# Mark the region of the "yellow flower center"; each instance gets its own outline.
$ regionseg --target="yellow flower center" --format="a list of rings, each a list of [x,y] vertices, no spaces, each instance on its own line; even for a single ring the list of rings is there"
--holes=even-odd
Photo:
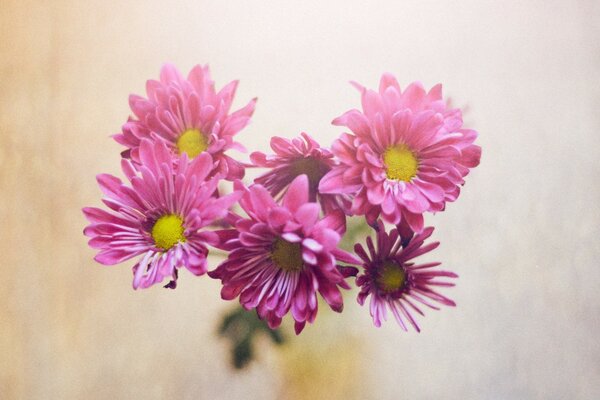
[[[187,241],[184,235],[183,221],[178,215],[169,214],[161,217],[157,220],[152,228],[151,234],[156,246],[165,250],[168,250],[178,243]]]
[[[404,285],[406,278],[406,274],[402,267],[396,263],[391,261],[386,261],[379,272],[379,276],[377,277],[376,281],[380,289],[388,293],[393,292],[399,289]]]
[[[208,148],[208,142],[206,137],[197,129],[188,129],[178,138],[176,144],[180,154],[185,152],[191,160]]]
[[[291,243],[278,237],[272,245],[271,254],[271,258],[274,264],[285,271],[297,271],[301,270],[304,264],[302,257],[301,243]]]
[[[408,182],[416,175],[418,168],[418,161],[414,153],[405,144],[388,147],[383,154],[383,159],[386,169],[387,178],[400,181],[400,180]]]
[[[304,158],[294,162],[292,165],[292,173],[297,176],[302,174],[306,174],[308,178],[309,182],[309,186],[312,188],[317,188],[320,180],[324,174],[320,167],[319,162],[312,158]]]

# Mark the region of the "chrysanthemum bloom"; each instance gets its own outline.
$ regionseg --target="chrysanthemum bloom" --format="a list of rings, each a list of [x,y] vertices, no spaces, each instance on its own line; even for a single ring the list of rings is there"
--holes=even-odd
[[[291,140],[279,137],[272,137],[270,143],[275,154],[267,155],[261,152],[253,152],[250,156],[251,160],[255,166],[271,168],[268,172],[255,179],[255,183],[261,184],[275,197],[282,195],[294,179],[298,176],[304,174],[308,177],[309,185],[309,201],[320,203],[325,214],[335,210],[349,210],[350,202],[347,195],[320,194],[318,188],[321,178],[337,164],[331,151],[322,147],[308,134],[303,132],[300,137],[296,137]]]
[[[137,166],[139,159],[139,146],[143,138],[165,141],[175,155],[186,153],[189,159],[193,159],[203,152],[207,152],[212,156],[214,164],[214,173],[220,173],[230,180],[242,178],[244,174],[244,166],[224,153],[229,149],[245,150],[243,146],[233,140],[234,135],[247,125],[254,110],[256,99],[251,100],[245,107],[230,114],[230,108],[232,104],[238,81],[231,82],[217,93],[210,75],[208,66],[194,66],[186,80],[173,65],[165,65],[160,72],[160,81],[150,80],[146,83],[147,99],[136,95],[131,95],[129,101],[131,109],[135,116],[124,125],[121,133],[114,136],[115,140],[129,149],[122,154],[133,159]]]
[[[186,154],[181,155],[177,163],[173,163],[171,153],[163,142],[151,142],[144,138],[140,144],[138,173],[129,160],[122,159],[122,168],[132,186],[124,185],[119,178],[106,174],[98,175],[97,179],[105,197],[103,201],[112,211],[91,207],[82,209],[90,224],[84,230],[85,235],[90,236],[89,245],[99,251],[94,260],[102,264],[113,265],[138,256],[142,256],[133,268],[133,288],[146,288],[168,277],[172,280],[166,287],[175,288],[178,268],[185,267],[196,276],[206,273],[207,244],[215,244],[219,241],[217,233],[201,230],[216,219],[226,215],[230,206],[238,200],[242,193],[238,192],[217,198],[213,196],[220,176],[205,180],[214,167],[210,153],[202,153],[188,163]]]
[[[438,278],[457,278],[456,273],[432,269],[441,263],[434,262],[416,265],[411,260],[438,247],[439,241],[424,245],[425,240],[430,237],[434,229],[430,227],[426,228],[403,244],[397,229],[392,229],[388,235],[383,224],[380,220],[377,227],[377,245],[376,248],[371,237],[367,238],[368,254],[360,244],[355,244],[355,252],[363,261],[364,272],[357,277],[356,282],[361,289],[357,299],[360,305],[364,305],[366,298],[370,296],[370,313],[376,326],[380,328],[382,320],[387,320],[387,308],[391,311],[399,325],[406,331],[408,321],[416,330],[421,331],[412,314],[414,312],[424,315],[419,306],[423,305],[438,310],[437,303],[449,306],[455,306],[454,302],[434,290],[435,286],[452,287],[454,283],[446,282]]]
[[[239,296],[241,305],[247,310],[256,309],[258,316],[266,321],[271,328],[278,328],[284,315],[290,311],[295,323],[296,333],[300,333],[307,322],[313,323],[317,314],[317,291],[334,311],[342,312],[343,300],[339,288],[349,289],[349,285],[343,279],[356,269],[336,266],[338,261],[357,264],[359,260],[337,247],[340,240],[339,230],[343,224],[343,217],[338,210],[319,220],[319,205],[309,201],[309,179],[304,175],[300,175],[291,183],[279,206],[264,187],[256,184],[247,189],[240,203],[249,218],[240,218],[235,224],[235,229],[220,231],[223,242],[221,248],[230,251],[228,259],[208,275],[223,282],[221,297],[226,300],[231,300]]]
[[[473,143],[477,136],[477,131],[462,128],[461,110],[447,108],[441,93],[441,84],[426,92],[420,83],[410,84],[403,93],[395,78],[388,74],[382,76],[378,93],[356,84],[362,93],[362,111],[351,110],[334,120],[332,124],[347,126],[354,134],[343,133],[333,144],[332,151],[340,159],[340,165],[333,168],[320,182],[319,189],[321,193],[342,194],[355,194],[351,212],[358,215],[364,215],[372,226],[379,216],[392,224],[400,224],[402,220],[413,230],[419,232],[423,227],[423,212],[444,210],[445,203],[456,199],[469,169],[478,165],[482,149]]]

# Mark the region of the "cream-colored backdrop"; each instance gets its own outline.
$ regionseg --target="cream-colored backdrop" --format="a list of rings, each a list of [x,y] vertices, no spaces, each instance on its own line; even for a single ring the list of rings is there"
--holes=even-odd
[[[2,1],[0,11],[0,399],[152,399],[156,398],[227,399],[331,398],[414,399],[600,399],[600,264],[600,161],[600,3],[594,0],[484,1],[212,1]],[[422,334],[403,333],[393,322],[378,330],[350,295],[343,316],[322,311],[316,324],[280,351],[260,341],[258,360],[240,374],[229,367],[227,343],[214,336],[219,314],[231,306],[218,299],[219,283],[183,273],[177,291],[154,289],[136,292],[131,289],[131,262],[109,268],[95,264],[81,232],[85,222],[79,208],[101,203],[94,177],[99,172],[117,173],[120,147],[109,138],[128,117],[127,94],[143,92],[145,79],[155,78],[162,62],[171,61],[186,71],[196,63],[210,63],[218,86],[239,77],[238,106],[255,95],[260,98],[253,122],[238,138],[249,148],[267,150],[270,135],[294,136],[304,129],[326,144],[341,132],[329,124],[332,118],[359,104],[358,95],[346,82],[352,79],[375,87],[383,70],[395,73],[403,85],[419,79],[429,86],[441,81],[454,104],[467,107],[466,124],[479,130],[483,156],[481,166],[472,173],[459,200],[430,220],[442,245],[433,257],[460,274],[459,285],[450,292],[460,307],[431,313],[422,321]]]

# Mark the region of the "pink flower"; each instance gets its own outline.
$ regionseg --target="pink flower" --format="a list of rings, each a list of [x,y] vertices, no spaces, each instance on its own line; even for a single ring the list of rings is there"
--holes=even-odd
[[[396,228],[387,235],[383,224],[380,220],[377,227],[377,246],[375,247],[371,237],[367,237],[368,254],[360,244],[355,244],[355,252],[363,261],[364,272],[357,277],[356,282],[360,289],[357,301],[363,306],[366,299],[370,295],[370,313],[376,326],[381,327],[381,321],[387,319],[387,308],[391,311],[399,325],[406,331],[408,321],[416,331],[420,331],[419,327],[413,317],[412,312],[424,315],[419,307],[418,303],[437,310],[436,302],[448,306],[455,306],[454,302],[435,291],[432,287],[438,286],[449,287],[455,284],[438,280],[438,278],[458,278],[455,273],[431,269],[441,264],[437,262],[416,265],[411,260],[438,247],[439,241],[423,246],[424,240],[431,236],[434,229],[430,226],[407,241],[399,240],[400,236]]]
[[[342,212],[335,212],[319,220],[319,206],[309,201],[309,180],[306,175],[300,175],[291,183],[279,206],[264,187],[256,184],[248,188],[239,203],[248,215],[247,219],[240,218],[235,224],[235,229],[221,231],[222,248],[230,251],[228,259],[208,275],[222,281],[223,287],[221,293],[222,299],[231,300],[238,296],[243,307],[248,310],[255,309],[259,317],[266,320],[271,328],[278,328],[284,315],[291,311],[297,334],[301,332],[307,322],[312,323],[316,317],[318,305],[316,293],[320,293],[324,300],[334,311],[341,312],[344,303],[339,288],[350,289],[344,280],[355,268],[336,266],[337,261],[356,263],[360,261],[337,247],[340,240],[339,230],[343,224]]]
[[[402,92],[395,78],[387,73],[382,77],[378,93],[355,84],[361,90],[363,111],[351,110],[334,120],[332,124],[347,126],[354,134],[343,133],[333,144],[332,151],[340,159],[340,165],[333,168],[320,182],[319,189],[321,193],[356,195],[351,208],[354,214],[364,215],[372,226],[379,216],[390,223],[399,224],[403,221],[413,230],[419,232],[423,227],[423,212],[444,210],[446,202],[456,201],[469,169],[479,165],[481,148],[473,143],[477,136],[477,131],[462,128],[461,110],[447,108],[441,94],[441,84],[426,92],[420,83],[413,83]]]
[[[135,116],[124,125],[121,133],[114,136],[115,140],[129,149],[122,154],[139,164],[139,149],[142,138],[164,141],[174,154],[187,153],[188,159],[192,159],[205,151],[211,155],[215,164],[213,173],[220,173],[230,180],[244,177],[244,166],[223,153],[230,148],[244,151],[243,146],[233,140],[234,135],[247,125],[254,110],[256,99],[251,100],[245,107],[229,114],[238,82],[234,80],[217,93],[210,75],[208,66],[195,66],[190,72],[186,80],[173,65],[168,64],[162,67],[159,81],[151,80],[147,81],[146,88],[148,99],[132,94],[129,100],[130,106]]]
[[[322,147],[306,133],[301,133],[301,137],[290,140],[279,137],[273,137],[270,143],[275,155],[266,155],[261,152],[253,152],[250,157],[254,165],[261,167],[272,168],[268,172],[255,179],[255,183],[262,185],[275,197],[283,194],[293,180],[301,174],[307,175],[309,183],[309,201],[320,203],[325,214],[335,210],[349,210],[350,204],[348,195],[341,195],[321,194],[318,189],[320,179],[337,164],[331,151]]]
[[[206,273],[207,244],[215,244],[219,241],[216,233],[201,229],[227,214],[229,207],[239,199],[241,192],[217,198],[213,196],[220,176],[206,180],[213,167],[213,160],[209,153],[201,153],[188,164],[187,154],[182,154],[177,163],[172,163],[172,155],[164,142],[153,142],[142,138],[139,151],[139,169],[135,170],[130,160],[122,159],[123,172],[131,182],[131,186],[124,185],[119,178],[106,174],[97,175],[98,182],[106,197],[102,200],[112,211],[91,207],[82,209],[90,224],[84,229],[84,234],[90,237],[89,245],[99,251],[94,260],[102,264],[113,265],[140,255],[140,260],[133,268],[133,288],[145,288],[162,281],[167,276],[172,280],[166,287],[175,288],[178,268],[185,267],[196,276]]]

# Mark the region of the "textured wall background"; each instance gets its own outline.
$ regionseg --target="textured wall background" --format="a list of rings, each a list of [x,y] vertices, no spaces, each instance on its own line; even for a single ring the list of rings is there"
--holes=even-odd
[[[600,160],[600,3],[594,0],[484,1],[307,1],[297,4],[274,1],[180,2],[148,1],[3,1],[0,10],[0,399],[202,398],[276,399],[283,398],[469,399],[600,399],[600,267]],[[382,71],[393,71],[404,86],[417,78],[429,86],[441,81],[455,105],[467,107],[466,125],[481,131],[482,165],[471,174],[460,200],[429,220],[437,226],[435,238],[443,242],[434,257],[460,274],[459,284],[451,293],[460,307],[429,314],[422,322],[423,334],[403,333],[393,322],[378,330],[372,327],[368,313],[349,296],[344,316],[321,312],[316,324],[281,351],[262,342],[258,361],[241,374],[229,368],[227,346],[214,335],[219,314],[231,306],[218,300],[218,282],[182,274],[179,289],[132,292],[130,264],[107,268],[95,264],[81,232],[85,223],[80,207],[99,204],[100,192],[93,177],[100,172],[118,173],[119,146],[107,137],[117,131],[128,115],[127,94],[143,92],[145,79],[157,77],[161,63],[170,60],[186,71],[194,64],[210,62],[218,86],[239,77],[238,106],[257,94],[259,101],[253,124],[238,137],[248,148],[267,150],[270,135],[294,136],[304,129],[326,144],[341,132],[329,124],[332,118],[359,104],[357,93],[346,83],[350,78],[374,87]]]

